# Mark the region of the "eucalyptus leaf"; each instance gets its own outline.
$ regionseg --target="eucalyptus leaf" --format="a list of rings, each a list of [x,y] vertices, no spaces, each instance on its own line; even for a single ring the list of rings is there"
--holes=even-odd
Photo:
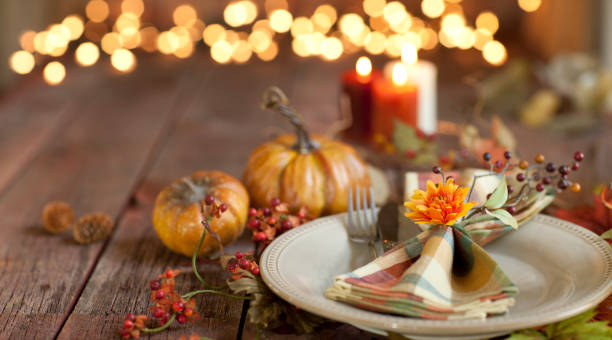
[[[485,210],[486,213],[498,219],[503,223],[507,225],[510,225],[512,228],[517,229],[518,228],[518,224],[515,218],[507,211],[503,209],[499,209],[493,211]]]
[[[484,206],[489,209],[497,209],[503,206],[506,202],[508,198],[508,194],[507,183],[505,176],[503,176],[499,183],[497,187],[492,194],[489,199],[485,202]]]

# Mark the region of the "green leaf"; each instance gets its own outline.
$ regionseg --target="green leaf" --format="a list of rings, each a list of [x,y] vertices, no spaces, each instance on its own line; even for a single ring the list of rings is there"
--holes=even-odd
[[[392,134],[392,142],[398,151],[402,152],[402,153],[408,150],[412,150],[416,152],[421,148],[421,140],[417,137],[416,130],[411,126],[406,124],[401,121],[396,119],[392,122],[394,126]]]
[[[612,229],[609,230],[600,235],[601,238],[604,239],[612,239]]]
[[[543,334],[535,330],[531,329],[525,329],[527,330],[522,330],[514,332],[505,340],[545,340],[546,338]]]
[[[501,179],[497,187],[492,194],[489,199],[485,202],[484,207],[491,209],[497,209],[503,206],[506,202],[508,198],[507,182],[505,176],[501,176]]]
[[[485,210],[486,214],[487,214],[494,217],[498,219],[503,223],[507,225],[509,225],[513,228],[516,229],[518,228],[518,224],[515,218],[507,211],[503,209],[499,209],[493,211]]]
[[[595,310],[593,309],[561,322],[549,325],[546,330],[546,334],[549,339],[563,339],[586,340],[595,340],[612,339],[612,328],[608,326],[608,322],[604,321],[590,322],[596,314]]]

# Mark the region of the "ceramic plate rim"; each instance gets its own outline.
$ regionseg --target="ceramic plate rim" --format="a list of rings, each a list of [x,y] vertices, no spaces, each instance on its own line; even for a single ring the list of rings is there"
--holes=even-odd
[[[605,266],[603,275],[596,289],[581,299],[566,304],[562,307],[539,312],[537,319],[528,313],[518,314],[508,318],[498,319],[494,317],[483,320],[454,320],[446,321],[417,319],[378,313],[355,308],[339,302],[327,300],[331,303],[322,306],[306,294],[296,289],[287,281],[282,276],[278,268],[279,258],[287,247],[301,236],[325,226],[329,221],[342,218],[345,213],[317,219],[283,234],[266,248],[262,255],[260,263],[262,277],[267,286],[277,295],[289,302],[305,310],[324,317],[341,322],[357,324],[384,330],[402,333],[409,333],[423,335],[431,334],[448,335],[463,331],[470,334],[474,334],[533,327],[566,319],[595,306],[612,293],[612,248],[606,241],[587,229],[569,222],[545,215],[536,215],[533,220],[558,227],[566,232],[579,237],[598,251],[601,256]]]

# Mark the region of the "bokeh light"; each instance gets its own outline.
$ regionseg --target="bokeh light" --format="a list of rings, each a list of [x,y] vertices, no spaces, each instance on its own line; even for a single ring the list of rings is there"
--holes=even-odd
[[[343,52],[343,47],[342,43],[339,38],[334,37],[330,37],[325,39],[322,43],[321,48],[321,54],[325,60],[335,60],[339,58]]]
[[[183,4],[175,8],[172,16],[173,18],[173,22],[178,26],[187,26],[189,23],[197,18],[196,10],[192,6],[187,4]]]
[[[366,37],[364,43],[364,47],[367,52],[374,55],[382,54],[385,49],[385,45],[386,37],[383,33],[376,31],[368,33]]]
[[[383,15],[386,21],[391,25],[396,25],[401,23],[409,14],[407,13],[404,5],[398,1],[393,1],[386,4],[383,10]]]
[[[75,51],[75,58],[78,64],[82,66],[90,66],[96,63],[99,58],[100,53],[97,45],[91,42],[85,42],[81,43]]]
[[[87,3],[85,10],[88,19],[94,22],[101,22],[107,19],[109,12],[109,6],[105,1],[101,0],[92,0]]]
[[[257,55],[261,60],[266,61],[272,61],[277,56],[278,52],[278,46],[276,42],[272,41],[270,45],[265,51],[261,52],[257,52]]]
[[[212,44],[210,51],[212,59],[217,62],[222,64],[227,63],[231,60],[233,52],[233,48],[228,42],[223,40],[219,40]]]
[[[268,49],[271,43],[271,40],[269,36],[265,31],[261,30],[255,30],[248,36],[248,42],[253,50],[258,53],[263,52]]]
[[[372,17],[377,17],[382,15],[383,13],[384,8],[386,4],[386,0],[364,0],[363,2],[363,6],[364,12],[368,15]]]
[[[92,21],[88,21],[85,25],[85,30],[84,34],[87,39],[92,41],[97,42],[101,41],[102,37],[108,32],[108,27],[105,22],[97,23]]]
[[[487,11],[479,14],[476,20],[476,28],[480,29],[484,29],[490,32],[491,35],[495,34],[499,27],[499,22],[497,17],[493,12]]]
[[[36,36],[36,32],[32,30],[29,30],[22,33],[19,40],[20,41],[20,45],[23,50],[30,52],[34,52],[35,50],[34,43],[34,39]]]
[[[355,69],[356,67],[356,72],[361,76],[366,76],[370,74],[372,70],[372,64],[369,58],[365,56],[361,56],[357,61],[356,64]]]
[[[121,39],[120,35],[114,32],[109,32],[102,37],[101,42],[101,47],[103,51],[109,55],[112,55],[117,49],[121,48]]]
[[[124,13],[130,13],[138,17],[139,17],[143,14],[144,10],[144,4],[143,0],[123,0],[121,4],[121,11]]]
[[[157,49],[157,44],[158,30],[152,26],[141,28],[140,32],[141,42],[140,47],[144,50],[148,52],[155,52]]]
[[[244,63],[248,61],[252,55],[252,51],[250,46],[248,42],[244,40],[240,40],[233,46],[232,60],[236,62],[237,63]]]
[[[57,61],[50,61],[45,67],[43,71],[43,76],[46,82],[51,85],[57,85],[61,83],[64,79],[66,74],[65,68],[63,64]]]
[[[519,7],[525,11],[528,12],[533,12],[537,10],[540,6],[542,1],[540,0],[518,0]]]
[[[31,72],[35,65],[35,60],[33,55],[29,52],[24,50],[14,52],[10,57],[9,62],[10,67],[13,71],[19,74],[26,74]]]
[[[211,46],[216,42],[220,40],[225,39],[226,33],[226,31],[224,27],[218,24],[213,24],[206,27],[203,32],[203,39],[205,43],[209,46]]]
[[[159,34],[157,40],[157,47],[162,54],[166,54],[168,55],[174,53],[180,46],[180,41],[178,36],[174,32],[168,31],[164,31]]]
[[[272,12],[269,18],[271,28],[275,31],[281,33],[288,32],[291,27],[292,22],[293,18],[292,14],[286,10],[280,9]]]
[[[70,40],[77,40],[83,34],[84,28],[84,23],[81,17],[76,15],[69,15],[62,21],[62,25],[68,28],[70,35]]]
[[[485,44],[482,52],[484,59],[488,62],[493,65],[500,65],[504,63],[507,57],[506,49],[501,42],[493,40]]]
[[[291,31],[291,35],[294,37],[305,34],[311,34],[314,30],[314,26],[310,19],[305,17],[297,17],[292,23],[290,31]]]
[[[476,30],[475,30],[474,34],[475,36],[474,47],[479,50],[481,50],[484,48],[485,44],[492,40],[492,36],[489,30],[481,28],[480,28]]]
[[[134,54],[130,51],[126,49],[121,48],[114,51],[111,56],[111,63],[113,67],[119,71],[124,72],[129,72],[134,69],[136,60]]]
[[[446,7],[444,1],[445,0],[423,0],[421,3],[421,9],[423,13],[424,14],[428,17],[433,18],[437,18],[441,16],[443,14]]]
[[[342,16],[339,21],[339,27],[342,33],[346,34],[350,37],[355,36],[361,33],[365,27],[362,17],[357,14],[353,13],[349,13]]]

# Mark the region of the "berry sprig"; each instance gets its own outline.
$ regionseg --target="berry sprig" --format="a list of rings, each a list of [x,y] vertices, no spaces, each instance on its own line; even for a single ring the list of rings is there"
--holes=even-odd
[[[246,226],[252,231],[252,239],[258,246],[259,250],[263,250],[277,237],[285,232],[294,228],[312,219],[307,213],[307,207],[302,207],[296,215],[289,214],[289,204],[281,202],[279,198],[273,198],[270,202],[270,206],[258,209],[252,208],[249,209],[249,219]]]
[[[255,275],[260,275],[260,269],[254,256],[253,257],[253,252],[245,253],[244,254],[239,251],[237,251],[234,256],[228,261],[225,269],[229,271],[232,275],[232,280],[238,280],[238,279],[246,276],[246,272]]]

